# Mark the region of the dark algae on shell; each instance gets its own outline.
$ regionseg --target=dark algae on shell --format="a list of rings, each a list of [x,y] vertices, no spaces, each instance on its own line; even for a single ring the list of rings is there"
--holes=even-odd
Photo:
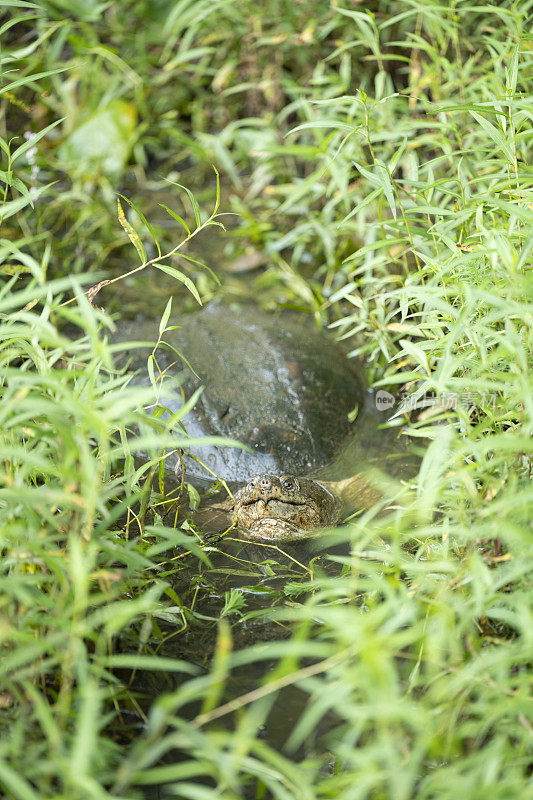
[[[164,402],[172,413],[188,398],[202,385],[203,391],[195,406],[182,420],[190,437],[214,435],[235,439],[250,447],[250,452],[230,447],[196,446],[190,451],[221,479],[239,482],[247,482],[255,475],[264,473],[305,475],[331,462],[354,428],[348,416],[365,401],[364,383],[358,370],[331,338],[317,329],[312,320],[290,312],[268,313],[254,307],[232,308],[220,303],[213,303],[197,313],[171,319],[168,324],[180,326],[177,330],[166,331],[163,337],[170,347],[160,346],[157,351],[158,367],[180,377],[181,384]],[[156,320],[119,326],[118,340],[157,340],[158,325]],[[193,459],[185,457],[186,477],[211,477],[210,473]],[[132,350],[130,367],[145,375],[147,351]],[[196,374],[176,355],[176,350],[185,357]],[[176,458],[168,466],[175,467]]]

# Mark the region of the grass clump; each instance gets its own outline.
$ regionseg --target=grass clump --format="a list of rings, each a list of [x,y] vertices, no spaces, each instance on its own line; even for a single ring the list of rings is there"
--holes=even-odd
[[[531,439],[533,431],[531,264],[530,2],[519,0],[476,7],[466,2],[383,0],[365,4],[181,3],[69,6],[58,2],[8,5],[3,25],[2,213],[0,321],[2,369],[0,539],[2,551],[0,785],[13,798],[135,798],[151,791],[186,798],[385,798],[422,800],[530,796],[532,718],[528,688],[531,659],[532,539]],[[122,246],[130,238],[144,265],[176,249],[176,229],[192,238],[186,212],[171,212],[173,229],[152,221],[143,199],[122,207],[120,240],[113,193],[157,171],[180,183],[190,167],[202,175],[213,160],[228,179],[227,203],[243,217],[223,240],[227,259],[249,248],[267,253],[270,263],[243,288],[228,278],[221,289],[234,297],[252,291],[267,303],[298,308],[338,334],[365,361],[370,382],[393,395],[393,426],[425,447],[417,480],[388,484],[386,516],[369,509],[334,536],[348,543],[341,554],[329,547],[308,564],[286,563],[276,551],[258,563],[223,562],[225,546],[202,541],[190,526],[166,528],[152,484],[163,450],[188,444],[179,430],[142,411],[153,402],[153,389],[134,387],[113,366],[114,347],[105,338],[111,322],[83,295],[89,285],[115,277]],[[218,291],[215,279],[192,262],[170,273],[201,301]],[[113,163],[78,156],[86,125],[106,129]],[[204,199],[217,191],[209,185],[193,208],[196,230],[205,225]],[[139,470],[132,459],[133,432],[151,460]],[[25,129],[37,136],[12,142]],[[88,264],[108,271],[88,276]]]

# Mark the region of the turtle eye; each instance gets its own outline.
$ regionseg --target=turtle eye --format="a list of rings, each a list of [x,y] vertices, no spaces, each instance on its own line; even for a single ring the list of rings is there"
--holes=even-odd
[[[298,488],[297,483],[294,479],[290,478],[285,478],[281,480],[281,481],[283,488],[289,490],[293,490]]]

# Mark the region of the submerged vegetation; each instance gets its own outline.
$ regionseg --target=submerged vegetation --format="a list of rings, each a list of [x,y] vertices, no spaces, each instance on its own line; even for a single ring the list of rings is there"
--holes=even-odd
[[[532,345],[531,0],[473,4],[467,0],[381,0],[333,2],[286,0],[129,0],[0,2],[1,109],[0,472],[0,788],[15,800],[159,797],[389,800],[532,797],[532,715],[530,685],[533,588],[531,445],[533,433]],[[369,381],[386,399],[398,435],[411,437],[423,455],[416,480],[387,484],[387,515],[372,507],[332,534],[345,550],[326,548],[309,564],[285,561],[269,551],[262,565],[237,558],[221,578],[224,543],[204,539],[188,521],[176,528],[160,506],[164,477],[158,463],[167,449],[191,446],[177,419],[163,419],[164,396],[152,368],[154,387],[140,388],[114,368],[110,311],[130,311],[130,296],[147,295],[165,330],[172,293],[174,315],[222,293],[236,300],[252,294],[268,307],[286,306],[315,316],[364,360]],[[143,268],[95,294],[90,288],[138,269]],[[139,468],[131,453],[146,450],[151,460]],[[223,179],[220,206],[214,164]],[[216,240],[200,244],[208,226]],[[244,285],[233,273],[249,271]]]

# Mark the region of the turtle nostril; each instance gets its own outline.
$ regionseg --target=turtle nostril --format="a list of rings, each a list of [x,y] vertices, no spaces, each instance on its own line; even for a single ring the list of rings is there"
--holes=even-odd
[[[271,483],[270,479],[267,477],[262,477],[259,482],[259,484],[262,490],[266,490],[270,489],[272,484]]]

